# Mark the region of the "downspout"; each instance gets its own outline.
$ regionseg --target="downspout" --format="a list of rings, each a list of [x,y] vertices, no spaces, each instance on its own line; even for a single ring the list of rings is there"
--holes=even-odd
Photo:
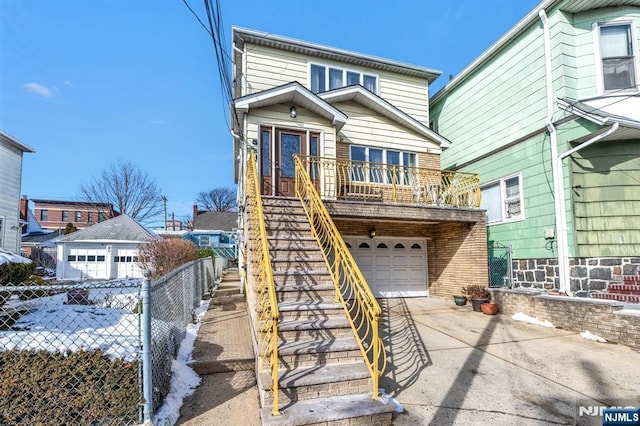
[[[551,43],[548,18],[544,9],[539,10],[539,16],[543,25],[545,57],[545,76],[546,84],[547,116],[545,122],[547,128],[549,132],[552,169],[553,190],[554,198],[555,220],[555,230],[557,245],[557,256],[559,272],[559,291],[571,296],[569,281],[569,269],[567,232],[565,202],[562,171],[562,159],[558,156],[557,143],[557,133],[556,128],[553,123],[553,99],[551,49]]]

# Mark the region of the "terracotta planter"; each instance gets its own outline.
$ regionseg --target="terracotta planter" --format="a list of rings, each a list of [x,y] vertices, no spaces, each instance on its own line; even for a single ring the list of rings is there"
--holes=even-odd
[[[481,305],[484,303],[488,303],[490,299],[486,298],[479,298],[481,299],[475,298],[471,298],[472,308],[473,306],[473,311],[478,312],[482,312]]]
[[[454,297],[454,301],[457,306],[465,306],[467,302],[467,300],[466,296],[452,296]]]
[[[494,315],[497,313],[498,309],[498,305],[494,303],[487,303],[489,302],[481,304],[481,309],[484,314],[489,315]]]

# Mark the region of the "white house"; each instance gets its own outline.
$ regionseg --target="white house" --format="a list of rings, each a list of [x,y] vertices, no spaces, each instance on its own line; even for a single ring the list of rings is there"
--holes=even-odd
[[[139,244],[150,242],[158,237],[139,224],[133,219],[127,215],[120,215],[110,219],[96,224],[88,228],[64,236],[57,242],[57,262],[56,279],[61,280],[109,279],[132,277],[142,277],[142,271],[138,264],[138,248]]]
[[[21,225],[19,211],[22,176],[22,164],[23,152],[32,153],[36,151],[0,130],[0,234],[0,248],[19,254],[20,250]]]

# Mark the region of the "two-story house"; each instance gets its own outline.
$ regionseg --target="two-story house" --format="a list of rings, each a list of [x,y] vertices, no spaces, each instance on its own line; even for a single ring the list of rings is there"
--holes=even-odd
[[[23,223],[20,218],[20,200],[22,177],[23,154],[36,152],[31,148],[15,138],[0,130],[0,180],[1,184],[0,193],[0,248],[19,254],[20,252],[21,236]]]
[[[370,421],[390,424],[389,408],[378,403],[378,379],[384,372],[386,351],[378,330],[382,312],[376,298],[419,296],[451,297],[467,284],[487,285],[485,213],[481,210],[477,175],[440,170],[440,154],[452,144],[429,127],[429,85],[441,72],[428,68],[247,29],[233,28],[234,95],[231,118],[242,232],[240,267],[247,270],[247,295],[256,335],[263,417],[279,415],[282,406],[297,425],[369,416]],[[301,418],[312,413],[312,419]]]
[[[108,203],[98,203],[79,201],[73,201],[42,199],[31,199],[34,204],[34,214],[43,229],[56,230],[65,228],[68,223],[72,223],[77,229],[83,229],[91,226],[97,223],[110,219],[119,215],[112,204]]]
[[[455,142],[442,156],[443,167],[480,174],[482,206],[487,212],[488,239],[495,247],[510,246],[512,251],[511,273],[507,277],[516,286],[555,289],[565,293],[583,294],[604,289],[612,282],[619,282],[623,275],[637,273],[640,263],[640,1],[602,1],[546,0],[541,3],[431,98],[431,118],[434,130]]]

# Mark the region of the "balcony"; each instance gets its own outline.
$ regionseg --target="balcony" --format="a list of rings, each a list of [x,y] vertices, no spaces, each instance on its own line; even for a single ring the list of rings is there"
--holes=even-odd
[[[309,156],[299,157],[321,196],[326,199],[426,206],[432,207],[479,208],[481,199],[478,175],[474,174],[417,167],[378,163],[355,161]]]

